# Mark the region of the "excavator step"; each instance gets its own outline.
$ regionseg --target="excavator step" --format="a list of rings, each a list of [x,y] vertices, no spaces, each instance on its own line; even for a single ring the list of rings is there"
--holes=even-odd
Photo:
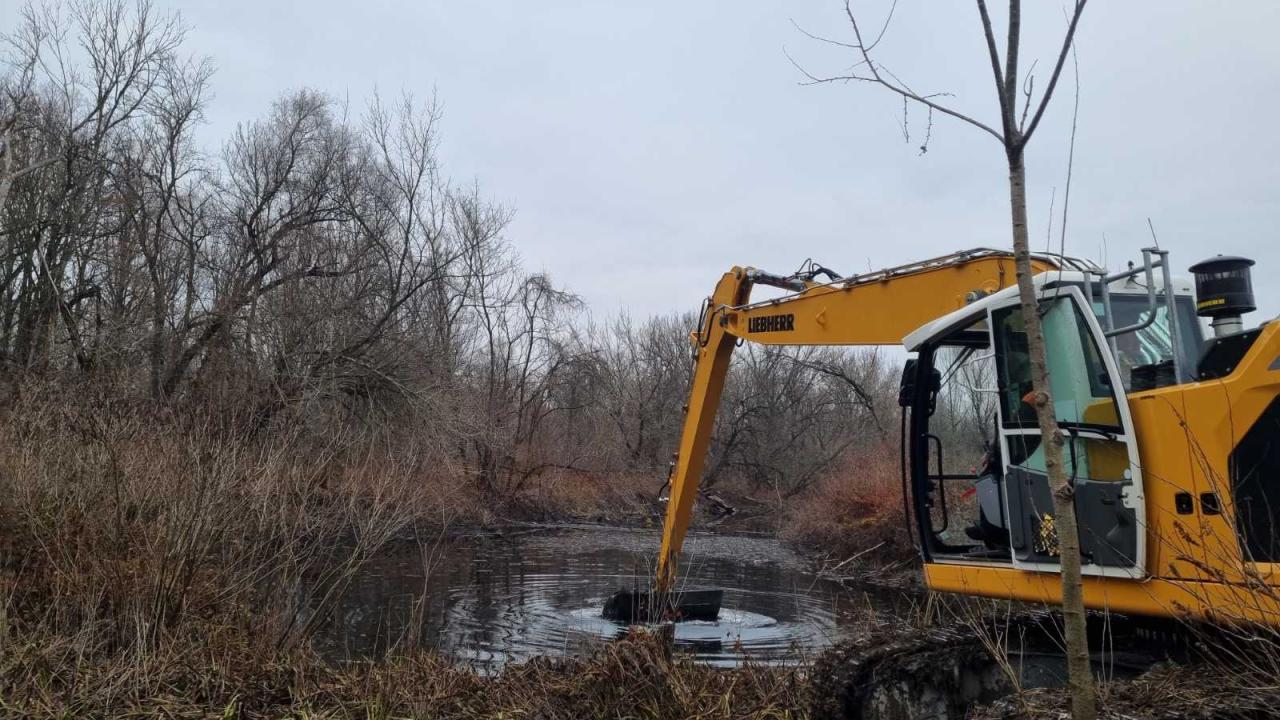
[[[606,599],[601,616],[613,622],[634,623],[649,623],[665,621],[713,621],[718,618],[724,594],[721,589],[688,589],[673,593],[662,594],[632,589],[621,589]]]

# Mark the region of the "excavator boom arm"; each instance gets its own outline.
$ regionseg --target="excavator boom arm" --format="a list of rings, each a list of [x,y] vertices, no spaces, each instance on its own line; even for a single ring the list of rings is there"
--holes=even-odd
[[[1004,251],[977,249],[822,284],[774,276],[749,268],[734,268],[720,279],[692,335],[695,365],[680,445],[672,466],[669,496],[654,590],[664,594],[673,588],[677,561],[688,529],[704,463],[733,350],[740,341],[777,345],[896,345],[912,330],[977,298],[997,291],[1015,282],[1013,254]],[[1035,255],[1031,260],[1035,272],[1079,266],[1082,262],[1061,256]],[[752,286],[761,282],[792,290],[795,294],[750,304]]]

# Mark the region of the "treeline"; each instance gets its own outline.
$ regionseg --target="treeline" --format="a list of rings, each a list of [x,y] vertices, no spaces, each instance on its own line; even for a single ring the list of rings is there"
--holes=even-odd
[[[524,270],[507,229],[512,210],[486,198],[475,185],[450,181],[438,160],[440,112],[434,100],[376,98],[359,110],[315,90],[290,91],[211,150],[201,136],[213,75],[211,61],[188,54],[180,18],[110,0],[49,8],[29,6],[6,41],[0,97],[0,359],[8,400],[58,387],[62,398],[98,396],[163,418],[218,417],[220,428],[248,441],[302,428],[309,437],[360,437],[413,445],[438,472],[462,477],[485,496],[512,497],[549,474],[587,479],[609,473],[645,474],[660,482],[677,439],[691,370],[690,316],[593,319],[576,296],[544,274]],[[829,349],[742,349],[732,372],[707,472],[709,483],[735,476],[779,501],[801,491],[858,444],[897,441],[892,388],[897,372],[871,354]]]

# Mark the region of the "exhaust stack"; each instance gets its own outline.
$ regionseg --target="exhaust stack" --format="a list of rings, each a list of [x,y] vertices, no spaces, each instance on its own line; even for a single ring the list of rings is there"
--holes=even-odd
[[[1256,306],[1252,288],[1250,268],[1256,263],[1251,259],[1241,257],[1220,255],[1195,264],[1189,268],[1195,279],[1197,303],[1196,307],[1198,316],[1211,318],[1211,325],[1217,338],[1243,331],[1242,315],[1255,310]]]

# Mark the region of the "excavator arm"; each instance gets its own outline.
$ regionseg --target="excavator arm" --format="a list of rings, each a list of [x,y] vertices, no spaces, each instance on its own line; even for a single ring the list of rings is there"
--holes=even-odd
[[[734,348],[743,341],[769,345],[896,345],[913,330],[976,299],[1013,284],[1015,277],[1013,253],[986,249],[976,249],[821,284],[798,276],[781,277],[751,268],[735,268],[723,275],[707,303],[691,336],[695,365],[679,448],[672,464],[669,496],[654,590],[664,594],[673,589],[678,558],[688,529],[723,387]],[[1052,255],[1032,255],[1033,270],[1072,269],[1079,261]],[[761,284],[789,290],[790,294],[751,304],[752,287]]]

